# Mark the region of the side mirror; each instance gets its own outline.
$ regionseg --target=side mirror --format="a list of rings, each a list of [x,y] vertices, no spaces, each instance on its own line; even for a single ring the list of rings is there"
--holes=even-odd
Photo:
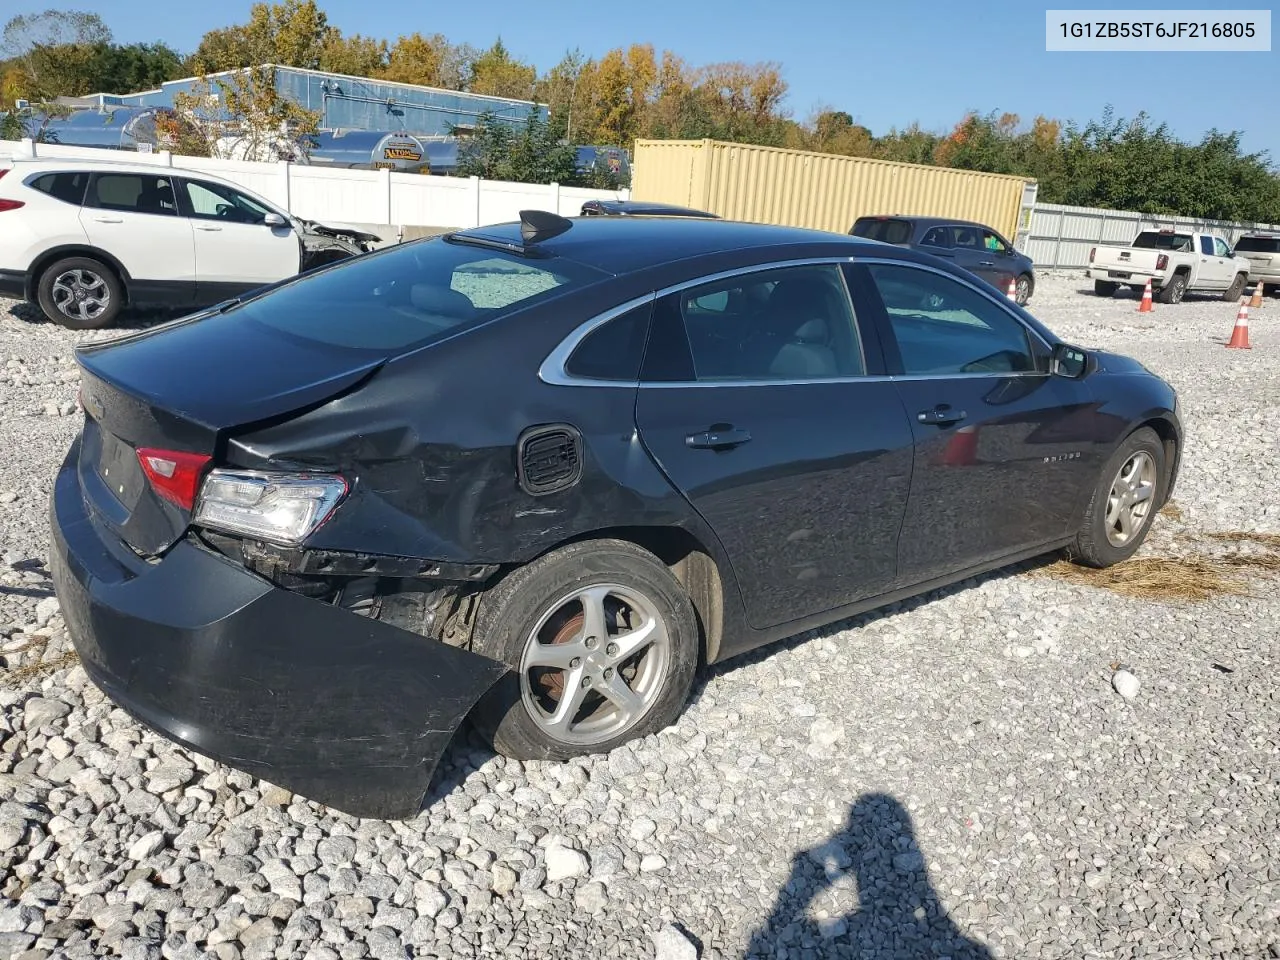
[[[286,219],[278,213],[272,212],[268,212],[263,219],[263,224],[269,227],[279,227],[287,225]]]
[[[1051,358],[1051,374],[1072,379],[1077,379],[1083,376],[1088,368],[1088,354],[1080,348],[1064,343],[1059,343],[1054,347]]]

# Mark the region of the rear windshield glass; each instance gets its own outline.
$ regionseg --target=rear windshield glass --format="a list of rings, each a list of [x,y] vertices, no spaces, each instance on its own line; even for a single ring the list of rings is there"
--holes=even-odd
[[[907,244],[910,239],[912,230],[910,221],[891,219],[863,218],[856,221],[853,230],[853,235],[865,238],[898,245]]]
[[[343,347],[385,352],[425,344],[513,310],[530,306],[607,276],[591,268],[558,258],[529,259],[490,248],[433,239],[359,257],[282,287],[225,314],[230,321],[258,323],[302,339]]]
[[[1280,253],[1280,237],[1242,237],[1236,245],[1235,250],[1241,252]]]
[[[1132,246],[1136,248],[1174,250],[1192,250],[1192,235],[1184,233],[1163,233],[1155,231],[1147,231],[1139,234]]]

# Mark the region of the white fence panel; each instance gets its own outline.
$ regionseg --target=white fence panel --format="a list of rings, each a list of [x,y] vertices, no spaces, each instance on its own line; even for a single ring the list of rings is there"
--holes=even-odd
[[[1236,222],[1145,214],[1133,211],[1121,211],[1038,203],[1034,209],[1031,228],[1022,250],[1032,258],[1037,267],[1045,269],[1086,268],[1090,249],[1095,246],[1110,245],[1128,246],[1141,230],[1169,227],[1180,229],[1219,232],[1233,245],[1242,233],[1254,230],[1280,230],[1280,226],[1253,222]]]
[[[630,190],[612,191],[437,176],[393,173],[385,170],[355,170],[293,164],[176,156],[167,152],[145,153],[38,143],[29,141],[0,141],[0,169],[13,159],[30,157],[144,163],[207,172],[254,192],[302,218],[335,223],[413,227],[462,228],[516,220],[521,209],[543,209],[576,216],[586,199],[628,199]]]

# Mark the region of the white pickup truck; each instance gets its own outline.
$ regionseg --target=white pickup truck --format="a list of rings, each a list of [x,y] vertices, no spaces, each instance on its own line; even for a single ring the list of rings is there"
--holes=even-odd
[[[1086,276],[1094,280],[1095,294],[1110,298],[1122,284],[1142,292],[1148,278],[1152,281],[1154,297],[1163,303],[1178,303],[1187,291],[1220,293],[1225,301],[1240,298],[1248,281],[1250,264],[1247,259],[1235,256],[1226,240],[1217,234],[1167,229],[1142,230],[1130,246],[1102,246],[1091,248]]]

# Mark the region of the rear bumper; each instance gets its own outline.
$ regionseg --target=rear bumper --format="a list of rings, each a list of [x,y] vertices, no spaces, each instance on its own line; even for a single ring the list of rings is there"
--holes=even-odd
[[[0,269],[0,296],[21,300],[26,298],[26,271]]]
[[[279,588],[220,557],[182,540],[157,563],[145,563],[103,530],[85,508],[76,473],[77,440],[57,476],[51,506],[53,580],[68,629],[90,679],[119,706],[162,735],[190,749],[350,815],[383,819],[411,818],[420,811],[440,756],[471,707],[508,669],[503,664]]]
[[[1145,284],[1146,280],[1152,280],[1153,286],[1160,287],[1163,283],[1164,275],[1142,270],[1131,270],[1120,267],[1110,268],[1093,266],[1086,269],[1086,278],[1124,284],[1137,283]]]

